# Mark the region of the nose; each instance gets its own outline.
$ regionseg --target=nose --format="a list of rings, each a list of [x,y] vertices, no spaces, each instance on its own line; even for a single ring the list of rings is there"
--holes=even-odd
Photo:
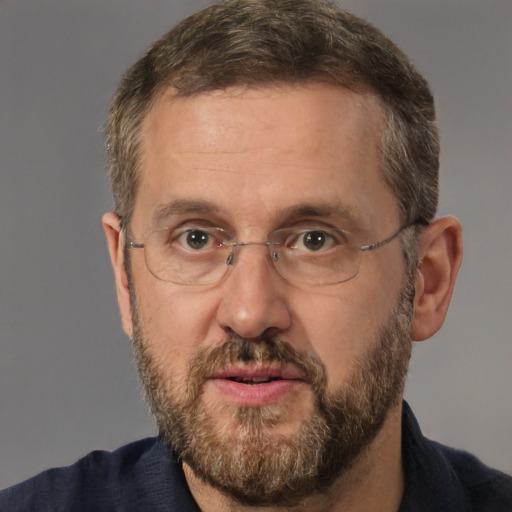
[[[244,338],[256,338],[268,330],[277,331],[283,331],[290,327],[291,319],[289,307],[284,293],[286,285],[277,273],[270,260],[268,247],[254,244],[237,248],[234,262],[221,287],[222,297],[217,310],[217,321],[224,330],[231,331]]]

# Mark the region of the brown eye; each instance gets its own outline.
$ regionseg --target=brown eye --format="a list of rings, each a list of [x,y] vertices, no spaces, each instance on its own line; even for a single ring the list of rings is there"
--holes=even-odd
[[[343,238],[343,233],[340,231],[329,231],[321,229],[312,229],[306,230],[291,231],[287,236],[284,245],[288,248],[295,251],[300,251],[305,255],[308,253],[321,253],[344,246],[346,242]]]
[[[325,247],[326,242],[327,234],[321,231],[308,231],[303,236],[303,246],[309,250],[314,251],[320,250]]]
[[[209,233],[205,231],[201,230],[194,229],[186,232],[182,235],[185,239],[184,241],[187,247],[195,250],[199,250],[205,248],[209,246],[211,237]]]

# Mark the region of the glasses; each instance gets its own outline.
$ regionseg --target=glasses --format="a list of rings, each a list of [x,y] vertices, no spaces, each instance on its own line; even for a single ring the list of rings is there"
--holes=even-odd
[[[268,236],[267,242],[232,242],[227,232],[221,228],[211,227],[191,226],[157,229],[150,234],[144,243],[129,242],[128,249],[144,249],[146,265],[152,274],[160,280],[186,285],[202,285],[215,283],[221,280],[236,261],[237,255],[241,248],[250,245],[268,247],[270,259],[279,275],[286,280],[293,283],[311,285],[327,285],[345,282],[354,278],[359,271],[362,254],[388,244],[407,228],[420,224],[427,224],[422,221],[415,221],[404,226],[389,236],[373,244],[360,246],[352,244],[346,232],[332,228],[311,229],[297,228],[287,228],[276,230]]]

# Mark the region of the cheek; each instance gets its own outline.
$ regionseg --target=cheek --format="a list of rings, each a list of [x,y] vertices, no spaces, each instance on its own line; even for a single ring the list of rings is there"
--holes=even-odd
[[[379,295],[374,288],[368,289],[366,294],[356,281],[339,285],[347,288],[337,293],[309,295],[308,305],[302,308],[302,314],[297,308],[296,313],[297,329],[302,330],[309,345],[307,349],[312,350],[325,365],[330,386],[335,387],[346,384],[352,376],[358,362],[371,348],[377,344],[381,327],[386,323],[395,303],[392,297]]]
[[[139,321],[143,331],[145,345],[158,363],[173,370],[181,376],[185,376],[188,371],[188,365],[197,352],[206,346],[206,340],[211,338],[212,323],[214,308],[207,294],[184,290],[169,283],[154,282],[152,286],[146,287],[142,286],[137,288],[145,291],[137,294],[139,317]]]

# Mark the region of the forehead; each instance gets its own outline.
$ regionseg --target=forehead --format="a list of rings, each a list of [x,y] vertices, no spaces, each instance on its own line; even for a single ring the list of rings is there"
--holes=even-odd
[[[175,98],[170,91],[160,96],[144,120],[142,138],[142,173],[133,216],[148,224],[156,211],[175,201],[207,202],[232,215],[261,218],[278,214],[279,208],[288,211],[298,204],[338,204],[344,210],[359,211],[366,216],[371,202],[379,196],[391,196],[381,178],[380,167],[380,139],[384,123],[384,110],[377,96],[349,91],[343,88],[324,84],[304,85],[216,91],[187,98]]]

